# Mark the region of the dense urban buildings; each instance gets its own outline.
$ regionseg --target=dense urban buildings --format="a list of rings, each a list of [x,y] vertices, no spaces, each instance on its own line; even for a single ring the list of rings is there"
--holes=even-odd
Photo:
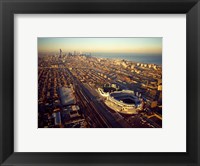
[[[113,58],[102,58],[97,56],[93,56],[91,52],[84,52],[78,51],[68,52],[64,52],[63,49],[58,49],[57,52],[42,53],[38,52],[38,127],[41,128],[162,128],[162,68],[161,64],[136,62],[129,60]]]

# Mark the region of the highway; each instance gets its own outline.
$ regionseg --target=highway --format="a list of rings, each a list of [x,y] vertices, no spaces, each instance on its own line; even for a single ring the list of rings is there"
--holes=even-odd
[[[120,128],[122,127],[118,122],[117,123],[115,119],[109,111],[101,101],[97,100],[98,99],[94,96],[92,94],[84,85],[80,83],[81,88],[85,95],[90,99],[90,103],[94,109],[107,123],[107,124],[111,124],[109,125],[116,128]]]
[[[89,120],[92,121],[93,124],[95,124],[95,127],[103,128],[107,127],[111,127],[110,126],[95,110],[88,99],[87,98],[78,87],[76,84],[76,89],[75,91],[76,95],[81,103],[85,111],[84,114],[85,112],[86,118],[91,119]],[[89,118],[88,117],[89,115]]]
[[[109,128],[122,128],[121,124],[116,121],[115,119],[103,103],[100,101],[94,96],[92,94],[77,78],[73,76],[71,72],[68,70],[67,70],[73,81],[74,88],[75,92],[79,98],[80,101],[85,108],[87,112],[85,113],[91,115],[90,119],[94,121],[98,127]]]

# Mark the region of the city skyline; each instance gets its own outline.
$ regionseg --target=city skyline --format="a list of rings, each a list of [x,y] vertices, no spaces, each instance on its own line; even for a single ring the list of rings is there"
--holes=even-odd
[[[161,55],[162,53],[162,38],[160,37],[132,38],[121,37],[117,38],[102,38],[98,37],[94,38],[88,38],[82,37],[84,38],[61,37],[63,38],[57,37],[39,37],[38,40],[38,51],[39,53],[48,52],[57,52],[61,47],[63,52],[70,52],[77,51],[81,52],[102,53],[130,53],[134,54],[153,55],[151,54],[157,55]]]

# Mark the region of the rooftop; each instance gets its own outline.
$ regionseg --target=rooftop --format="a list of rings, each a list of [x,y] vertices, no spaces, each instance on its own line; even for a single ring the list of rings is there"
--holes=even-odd
[[[59,87],[59,92],[61,99],[61,101],[62,105],[66,106],[67,105],[71,105],[76,103],[75,97],[72,89],[71,88],[61,87],[60,89]]]

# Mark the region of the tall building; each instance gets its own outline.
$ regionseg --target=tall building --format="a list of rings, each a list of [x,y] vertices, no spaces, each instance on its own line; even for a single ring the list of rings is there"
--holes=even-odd
[[[60,48],[60,53],[59,58],[62,58],[62,50]]]

